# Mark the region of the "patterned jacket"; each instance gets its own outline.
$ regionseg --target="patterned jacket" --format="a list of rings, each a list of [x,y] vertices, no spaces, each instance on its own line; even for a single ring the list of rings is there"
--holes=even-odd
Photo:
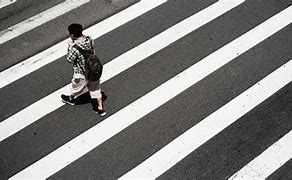
[[[85,69],[86,60],[80,52],[74,47],[70,46],[68,49],[67,57],[67,61],[70,63],[73,63],[73,67],[74,75],[84,75]],[[83,49],[86,50],[90,50],[92,47],[94,42],[90,36],[87,36],[85,41],[83,42],[76,42],[76,46],[77,45]]]

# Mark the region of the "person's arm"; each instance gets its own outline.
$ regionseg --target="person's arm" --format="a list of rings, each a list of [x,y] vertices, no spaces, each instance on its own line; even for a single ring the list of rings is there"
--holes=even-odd
[[[67,41],[68,45],[68,50],[67,57],[67,61],[70,63],[74,62],[77,57],[76,48],[71,47],[74,45],[74,44],[72,40],[71,39]]]

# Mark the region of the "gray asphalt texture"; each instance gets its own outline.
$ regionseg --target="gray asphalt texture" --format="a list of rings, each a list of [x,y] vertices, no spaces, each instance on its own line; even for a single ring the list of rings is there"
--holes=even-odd
[[[52,176],[48,179],[116,179],[135,167],[177,137],[269,74],[292,58],[292,25],[289,25],[197,83],[166,103]],[[142,61],[102,84],[102,89],[107,97],[104,106],[108,113],[108,117],[210,54],[253,28],[292,4],[291,0],[247,0],[246,2]],[[292,129],[292,93],[292,84],[290,83],[279,91],[193,152],[162,175],[157,179],[227,179],[280,138]],[[49,114],[15,134],[0,143],[0,179],[6,179],[20,171],[105,119],[91,112],[90,102],[73,107],[65,105]],[[104,64],[140,44],[186,18],[213,4],[217,0],[170,0],[158,7],[95,40],[96,50]],[[67,26],[72,22],[81,22],[88,27],[137,2],[133,0],[107,1],[100,0],[89,3],[4,44],[0,47],[0,70],[6,69],[16,63],[39,52],[68,37]],[[72,75],[72,69],[65,56],[47,65],[7,86],[0,90],[0,122],[36,101],[70,83]],[[10,21],[9,13],[13,14],[26,4],[26,9],[19,12],[19,16],[12,16],[11,23],[17,22],[61,2],[56,0],[41,4],[34,0],[24,1],[19,0],[19,4],[0,13],[0,30],[7,28]],[[291,159],[268,178],[270,179],[290,179],[292,166]],[[86,16],[86,12],[92,12],[92,16]]]

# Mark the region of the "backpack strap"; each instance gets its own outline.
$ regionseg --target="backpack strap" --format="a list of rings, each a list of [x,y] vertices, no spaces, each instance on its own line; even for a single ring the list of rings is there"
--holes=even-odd
[[[94,54],[95,54],[94,46],[94,42],[92,38],[90,36],[86,36],[86,40],[87,38],[90,42],[91,46],[91,53]]]
[[[81,48],[81,47],[76,44],[74,44],[73,47],[77,49],[83,56],[86,60],[90,55],[92,52],[92,50],[85,50]]]

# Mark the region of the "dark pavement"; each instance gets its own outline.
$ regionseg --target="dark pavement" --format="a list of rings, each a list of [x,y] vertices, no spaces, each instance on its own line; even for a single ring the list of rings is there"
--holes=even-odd
[[[120,110],[218,49],[242,35],[292,4],[292,0],[246,0],[244,3],[189,34],[107,81],[101,86],[107,97],[104,105],[108,115],[104,119],[91,112],[90,102],[73,107],[66,105],[52,112],[8,138],[0,142],[0,179],[7,179],[55,150],[59,147]],[[153,111],[52,176],[48,179],[116,179],[129,171],[209,115],[287,62],[292,59],[292,26],[291,24],[246,52]],[[292,87],[290,83],[194,151],[159,177],[158,179],[227,179],[292,129]],[[1,45],[0,70],[2,71],[38,53],[67,38],[67,26],[72,22],[80,22],[86,28],[138,2],[137,0],[108,1],[98,0],[90,2]],[[142,43],[179,22],[216,2],[216,0],[168,0],[167,2],[125,24],[95,40],[98,54],[104,64]],[[72,75],[72,66],[66,62],[66,55],[59,59],[0,89],[0,122],[42,98],[70,83]],[[45,2],[19,0],[15,4],[0,10],[0,31],[10,26],[61,2],[60,0]],[[267,179],[291,179],[292,159],[275,172]]]

